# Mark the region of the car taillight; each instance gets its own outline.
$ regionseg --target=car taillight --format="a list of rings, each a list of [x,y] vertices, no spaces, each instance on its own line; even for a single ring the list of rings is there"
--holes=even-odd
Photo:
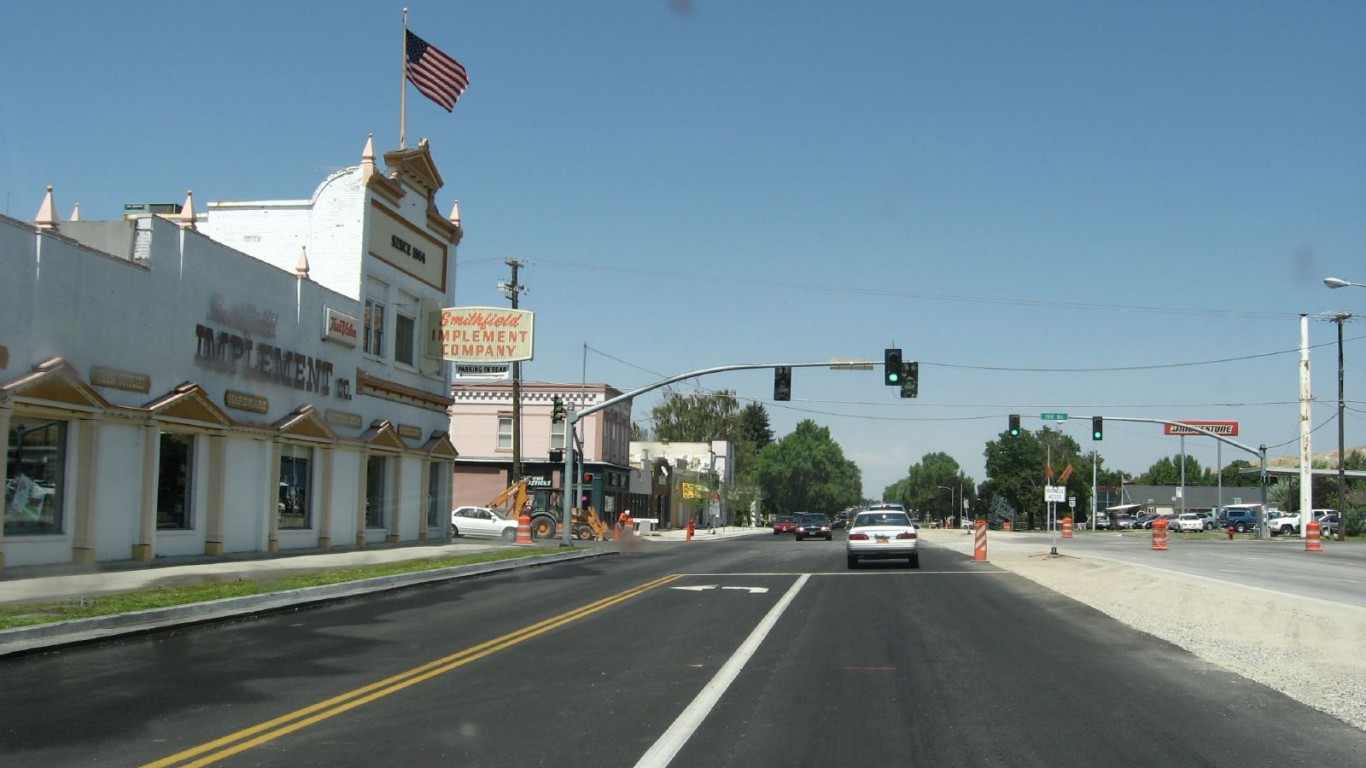
[[[851,533],[848,537],[849,540],[868,540],[869,536],[865,533]]]
[[[914,532],[903,532],[898,534],[895,538],[899,540],[912,539],[916,539],[918,535]]]

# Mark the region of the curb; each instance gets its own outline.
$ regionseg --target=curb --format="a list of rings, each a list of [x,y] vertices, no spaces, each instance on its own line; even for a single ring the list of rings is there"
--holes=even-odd
[[[475,577],[492,573],[614,555],[618,553],[585,551],[541,555],[511,560],[460,566],[291,590],[125,613],[0,630],[0,659],[56,648],[86,644],[115,637],[130,636],[176,628],[282,611],[325,602],[338,601],[381,592],[403,589],[429,583]]]

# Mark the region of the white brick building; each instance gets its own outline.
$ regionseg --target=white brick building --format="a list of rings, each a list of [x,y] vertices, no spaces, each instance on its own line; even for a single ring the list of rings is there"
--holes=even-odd
[[[442,184],[426,143],[386,154],[382,173],[367,142],[360,164],[334,173],[307,200],[211,204],[199,215],[191,198],[165,215],[140,214],[113,221],[59,221],[50,189],[33,223],[0,217],[0,431],[6,441],[4,525],[0,532],[0,567],[369,545],[445,536],[454,450],[449,437],[447,367],[422,349],[427,311],[452,303],[455,251],[462,234],[457,217],[436,214],[433,197]]]

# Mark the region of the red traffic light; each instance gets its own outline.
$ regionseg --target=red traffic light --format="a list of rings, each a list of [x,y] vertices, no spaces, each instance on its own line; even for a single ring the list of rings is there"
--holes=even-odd
[[[595,476],[591,473],[584,473],[582,476],[582,482],[586,484],[587,483],[592,483]]]

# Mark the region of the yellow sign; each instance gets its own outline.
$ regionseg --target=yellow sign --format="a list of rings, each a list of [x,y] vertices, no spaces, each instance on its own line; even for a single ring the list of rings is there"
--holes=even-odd
[[[432,336],[428,341],[440,345],[442,360],[469,363],[494,363],[532,360],[534,350],[534,313],[524,310],[488,307],[454,307],[441,309],[439,327],[430,329]]]
[[[681,485],[681,494],[684,499],[699,499],[706,498],[708,494],[707,488],[702,485],[684,482]]]

